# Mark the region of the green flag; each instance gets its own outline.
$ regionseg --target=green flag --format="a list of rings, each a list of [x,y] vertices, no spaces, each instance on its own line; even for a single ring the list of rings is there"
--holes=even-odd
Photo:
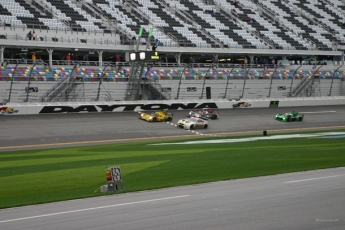
[[[154,28],[150,28],[149,35],[149,37],[152,37],[153,29]]]
[[[139,32],[138,37],[141,37],[143,32],[143,27],[142,29],[141,27]]]

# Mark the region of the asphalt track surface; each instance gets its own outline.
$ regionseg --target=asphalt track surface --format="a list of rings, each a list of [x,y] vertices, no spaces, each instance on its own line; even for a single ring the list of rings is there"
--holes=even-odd
[[[345,168],[330,169],[255,178],[226,181],[158,190],[107,196],[17,208],[0,210],[0,229],[7,230],[53,230],[57,229],[66,230],[111,230],[115,229],[124,230],[175,230],[179,229],[198,230],[304,230],[345,230],[345,214],[344,210],[345,198]]]
[[[91,145],[113,143],[128,141],[145,141],[156,139],[188,138],[202,136],[184,130],[163,122],[146,122],[139,119],[139,113],[135,112],[111,112],[109,113],[49,114],[41,115],[18,115],[0,116],[0,151],[16,150],[20,149],[58,147],[81,145]],[[262,134],[265,129],[269,135],[279,132],[290,132],[297,133],[305,130],[345,128],[345,106],[324,106],[320,107],[256,108],[219,110],[221,119],[209,121],[209,129],[195,130],[206,135],[217,135],[224,136],[233,135]],[[290,111],[296,111],[306,114],[303,122],[293,122],[285,123],[274,120],[276,113],[284,113]],[[177,110],[173,110],[174,118],[172,123],[177,123],[178,120],[186,117],[189,111]]]
[[[282,229],[313,230],[318,229],[341,230],[345,229],[345,167],[329,169],[219,182],[157,190],[122,194],[0,210],[0,229],[11,230],[81,229],[166,230],[186,229],[191,230],[210,229],[215,230],[238,229],[273,230]],[[139,113],[125,113],[43,115],[36,116],[1,116],[1,129],[7,131],[0,134],[0,149],[4,151],[9,150],[109,143],[128,141],[142,141],[155,139],[188,138],[202,135],[188,132],[166,123],[149,123],[138,119]],[[269,135],[280,132],[298,133],[307,130],[322,130],[345,127],[345,106],[324,106],[320,107],[220,110],[221,118],[215,121],[210,121],[209,129],[197,130],[204,134],[217,135],[239,135],[259,133],[266,129]],[[305,118],[303,122],[282,123],[274,120],[275,114],[292,110],[304,112]],[[174,111],[174,122],[186,116],[186,111]]]

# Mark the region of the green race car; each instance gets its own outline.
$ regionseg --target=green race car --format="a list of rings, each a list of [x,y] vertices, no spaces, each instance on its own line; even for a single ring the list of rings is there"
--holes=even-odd
[[[297,113],[299,112],[291,111],[293,112],[288,112],[284,114],[277,114],[275,118],[276,120],[284,122],[299,121],[303,121],[304,115],[302,114]]]

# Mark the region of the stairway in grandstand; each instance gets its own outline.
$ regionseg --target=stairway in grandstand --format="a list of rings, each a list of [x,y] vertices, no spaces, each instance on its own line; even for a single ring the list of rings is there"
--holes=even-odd
[[[306,76],[303,77],[300,82],[292,91],[291,95],[288,96],[293,97],[303,97],[320,96],[320,82],[319,75],[315,75],[310,78]]]
[[[149,100],[164,100],[169,99],[164,95],[162,93],[162,89],[161,85],[155,82],[149,81],[147,81],[142,84],[141,84],[143,95],[142,93],[143,97],[142,99]]]
[[[141,62],[132,62],[131,72],[129,76],[128,81],[125,97],[125,100],[129,101],[138,100],[163,100],[168,99],[162,94],[161,85],[151,78],[149,78],[145,75],[150,72],[151,66],[145,71],[145,63]]]
[[[44,94],[39,98],[39,102],[58,102],[77,101],[81,101],[85,99],[84,90],[84,83],[83,78],[77,76],[76,81],[71,81],[70,78],[61,78],[61,80],[54,85]]]
[[[66,90],[69,85],[69,78],[61,78],[56,84],[52,86],[52,88],[48,90],[45,94],[40,97],[39,101],[46,102],[53,102],[60,101],[60,99],[64,96],[62,96],[64,91]]]
[[[71,82],[69,85],[61,95],[62,95],[61,99],[58,101],[84,101],[85,99],[85,95],[83,78],[78,78],[78,81]]]

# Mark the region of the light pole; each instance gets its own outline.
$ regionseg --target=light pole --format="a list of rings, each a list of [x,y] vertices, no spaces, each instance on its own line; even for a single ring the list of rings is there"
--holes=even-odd
[[[310,89],[311,90],[307,91],[307,95],[308,97],[312,95],[314,92],[315,94],[315,90],[316,86],[313,90],[313,86],[315,81],[316,72],[317,74],[318,70],[322,68],[323,67],[325,66],[322,65],[318,67],[315,71],[312,77],[312,84],[310,85]],[[320,81],[317,82],[319,82],[318,85],[320,84]]]
[[[109,67],[113,68],[116,66],[114,65],[109,62],[105,64],[103,69],[102,72],[102,73],[99,79],[99,84],[97,94],[96,101],[99,101],[100,92],[100,88],[103,81],[105,75],[105,71],[108,66],[111,66]]]
[[[14,79],[14,75],[17,68],[19,64],[19,62],[17,59],[17,63],[14,68],[11,74],[12,75],[10,87],[8,101],[6,102],[10,102],[11,98],[12,91]],[[3,61],[2,66],[6,66],[7,68],[8,62],[4,62]]]
[[[182,76],[184,73],[186,69],[190,69],[191,67],[190,63],[189,65],[188,63],[184,68],[182,72],[181,73],[179,81],[178,89],[176,99],[175,97],[176,100],[179,99],[180,88],[182,77]]]
[[[81,66],[81,62],[77,62],[71,70],[70,75],[70,83],[72,80],[72,78],[75,68],[77,68]]]
[[[331,92],[334,79],[336,71],[337,73],[338,71],[343,65],[342,65],[336,69],[333,73],[331,84],[330,89],[328,96],[331,96]]]
[[[302,65],[300,66],[294,71],[291,82],[290,88],[289,97],[292,97],[292,91],[293,81],[295,77],[295,75],[298,70],[298,69],[302,67]]]
[[[245,87],[246,81],[246,79],[251,67],[250,68],[249,66],[247,71],[246,67],[244,67],[245,75],[244,76],[244,80],[242,92],[241,98],[243,98],[244,94]]]
[[[233,67],[229,73],[228,78],[227,76],[227,81],[225,91],[223,98],[224,100],[226,98],[227,94],[228,87],[230,76],[231,75],[233,70],[237,67],[239,67],[239,65],[237,65]]]
[[[214,70],[216,66],[217,65],[212,63],[208,70],[207,71],[205,76],[204,79],[202,90],[201,95],[199,99],[202,99],[203,97],[204,90],[205,84],[206,79],[209,73],[209,72],[211,69]]]
[[[28,102],[29,100],[30,87],[31,81],[31,77],[34,67],[39,64],[46,66],[48,65],[42,61],[37,61],[39,62],[35,62],[31,68],[28,79],[28,85],[26,91],[26,97],[24,101],[24,102]]]
[[[282,66],[277,66],[274,71],[273,74],[273,76],[271,76],[270,86],[269,91],[269,93],[267,97],[269,98],[271,95],[272,85],[274,76],[276,75],[276,71],[280,68],[284,68],[284,66],[280,65]]]

